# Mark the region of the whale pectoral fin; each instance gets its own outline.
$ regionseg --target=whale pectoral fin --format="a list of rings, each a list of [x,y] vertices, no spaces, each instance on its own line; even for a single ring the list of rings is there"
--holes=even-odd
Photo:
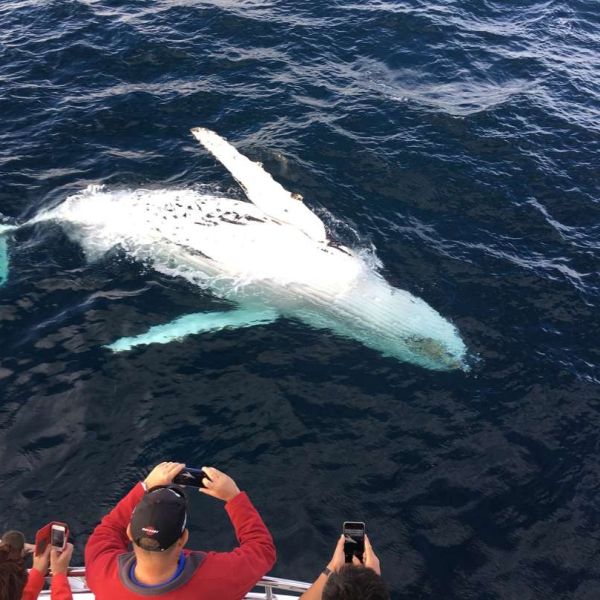
[[[179,340],[189,335],[217,331],[229,328],[233,329],[271,323],[279,317],[277,311],[267,308],[244,307],[236,310],[223,312],[195,313],[182,316],[169,323],[151,327],[147,332],[137,336],[120,338],[106,347],[115,352],[127,351],[137,346],[157,343],[164,344],[175,340]]]
[[[273,179],[259,164],[252,161],[241,153],[233,146],[215,132],[201,127],[190,130],[196,139],[224,165],[243,188],[249,200],[266,214],[277,220],[296,227],[312,238],[318,241],[326,241],[326,233],[324,224],[301,200],[301,196],[289,192]]]
[[[8,277],[8,271],[9,259],[7,241],[3,236],[0,236],[0,286],[4,284]]]
[[[0,224],[0,286],[4,284],[8,278],[9,266],[9,253],[7,239],[7,234],[17,229],[16,226]]]

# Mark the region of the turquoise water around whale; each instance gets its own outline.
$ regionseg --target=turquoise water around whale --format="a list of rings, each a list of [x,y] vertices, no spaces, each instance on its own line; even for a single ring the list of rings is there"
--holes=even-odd
[[[81,563],[84,541],[96,522],[150,466],[167,459],[217,466],[231,473],[252,497],[273,532],[279,552],[273,575],[311,580],[328,560],[344,519],[364,520],[395,598],[592,598],[597,591],[600,476],[598,472],[600,248],[600,16],[594,0],[527,2],[332,1],[222,0],[131,2],[108,0],[34,2],[7,0],[0,5],[0,209],[5,224],[19,223],[92,184],[114,189],[202,187],[222,196],[244,197],[235,182],[193,139],[188,129],[201,125],[218,131],[290,189],[300,193],[342,243],[376,253],[387,281],[420,297],[457,326],[472,355],[472,371],[434,372],[387,358],[359,344],[289,320],[113,354],[102,346],[194,312],[224,310],[229,305],[181,279],[159,274],[116,251],[89,261],[58,225],[40,224],[9,237],[10,272],[0,291],[0,528],[20,527],[29,535],[52,518],[70,523]],[[219,504],[203,497],[192,499],[191,546],[226,549],[235,541]]]

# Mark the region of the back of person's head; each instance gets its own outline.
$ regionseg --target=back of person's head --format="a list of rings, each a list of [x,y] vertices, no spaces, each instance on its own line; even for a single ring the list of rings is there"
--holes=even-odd
[[[322,600],[389,600],[390,596],[387,588],[381,577],[373,570],[369,568],[347,564],[336,572],[331,573],[325,586],[322,595]]]
[[[22,595],[23,589],[27,581],[27,572],[24,561],[21,555],[22,549],[18,550],[13,548],[9,545],[3,543],[0,547],[0,600],[20,600]]]
[[[25,538],[22,532],[13,530],[4,533],[0,541],[0,546],[9,547],[19,553],[19,556],[22,552],[25,544]]]
[[[134,544],[134,551],[138,555],[159,560],[161,555],[166,557],[184,545],[187,540],[186,524],[187,520],[187,500],[185,494],[178,488],[174,486],[157,486],[148,490],[133,512],[128,529],[129,535]]]

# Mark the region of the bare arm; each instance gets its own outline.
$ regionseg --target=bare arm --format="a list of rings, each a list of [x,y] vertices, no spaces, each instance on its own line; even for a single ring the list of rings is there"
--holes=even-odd
[[[320,600],[322,595],[323,590],[328,580],[329,575],[325,573],[336,571],[342,567],[345,563],[344,546],[344,537],[341,535],[336,545],[333,555],[326,568],[319,576],[308,590],[301,596],[301,600]]]
[[[325,570],[319,576],[308,590],[301,596],[301,600],[320,600],[329,576],[329,572],[337,571],[345,564],[344,543],[344,537],[342,534],[338,541],[332,557]],[[369,538],[365,534],[365,541],[364,564],[360,562],[357,557],[353,557],[353,564],[357,566],[362,566],[372,569],[379,575],[381,574],[379,560],[372,548]]]

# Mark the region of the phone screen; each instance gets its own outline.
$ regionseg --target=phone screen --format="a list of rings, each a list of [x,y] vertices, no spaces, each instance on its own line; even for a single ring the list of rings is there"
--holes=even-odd
[[[56,548],[62,550],[65,545],[65,531],[64,527],[54,525],[51,530],[51,545]]]
[[[196,487],[201,488],[205,487],[202,481],[205,477],[210,480],[207,474],[201,469],[186,467],[173,479],[173,483],[179,485]]]
[[[345,562],[352,562],[352,556],[357,556],[362,562],[364,551],[364,544],[365,526],[364,522],[344,522],[343,527]]]

